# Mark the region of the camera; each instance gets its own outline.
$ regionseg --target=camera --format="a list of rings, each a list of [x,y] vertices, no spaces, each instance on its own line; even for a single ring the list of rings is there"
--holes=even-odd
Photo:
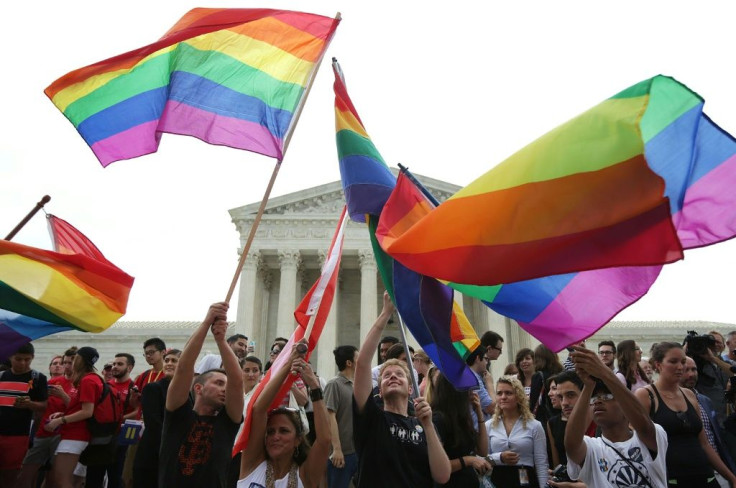
[[[710,334],[699,335],[696,331],[688,331],[687,335],[683,343],[687,345],[687,355],[695,359],[699,359],[704,354],[706,354],[708,349],[714,349],[716,342],[714,336]]]
[[[560,464],[554,468],[551,476],[551,480],[555,482],[569,482],[573,481],[568,475],[566,465]],[[550,487],[549,483],[547,486]]]

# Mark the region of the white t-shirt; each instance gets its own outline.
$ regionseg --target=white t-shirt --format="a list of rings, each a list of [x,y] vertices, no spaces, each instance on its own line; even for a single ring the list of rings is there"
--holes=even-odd
[[[265,460],[260,464],[247,476],[237,482],[237,488],[265,488],[266,484],[266,475],[267,463]],[[288,488],[288,481],[289,475],[288,473],[282,478],[274,481],[274,488]],[[304,488],[304,485],[297,474],[297,488]]]
[[[656,431],[657,453],[654,459],[635,431],[631,438],[622,442],[613,442],[604,438],[592,438],[584,435],[584,441],[586,445],[586,457],[581,467],[568,458],[568,475],[573,479],[578,479],[591,488],[611,487],[616,488],[643,487],[647,486],[638,473],[612,449],[604,444],[604,440],[629,459],[639,472],[647,478],[653,488],[667,487],[666,464],[667,434],[660,425],[654,423]]]
[[[222,366],[222,359],[220,355],[210,354],[206,354],[194,368],[195,374],[201,374],[208,370],[215,369],[220,369]]]

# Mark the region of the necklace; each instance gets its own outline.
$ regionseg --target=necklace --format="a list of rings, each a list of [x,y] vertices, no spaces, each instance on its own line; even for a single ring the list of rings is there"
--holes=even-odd
[[[298,466],[296,463],[292,462],[290,470],[288,476],[287,488],[297,488]],[[274,488],[275,484],[273,470],[273,466],[271,462],[267,460],[266,477],[266,488]]]

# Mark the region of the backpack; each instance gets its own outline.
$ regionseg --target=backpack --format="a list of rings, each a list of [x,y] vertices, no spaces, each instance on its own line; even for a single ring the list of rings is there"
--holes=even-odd
[[[95,406],[93,416],[88,419],[88,426],[92,439],[91,443],[96,444],[106,444],[110,437],[116,436],[123,421],[125,406],[127,399],[123,397],[106,382],[102,381],[102,392],[98,401]]]

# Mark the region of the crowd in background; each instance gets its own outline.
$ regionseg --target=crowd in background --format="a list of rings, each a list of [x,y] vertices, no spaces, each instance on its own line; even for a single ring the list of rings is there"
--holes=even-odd
[[[497,487],[578,488],[588,486],[735,487],[736,427],[734,376],[736,369],[736,332],[696,334],[653,345],[645,356],[635,340],[571,345],[564,360],[544,346],[519,350],[500,378],[492,378],[491,363],[501,357],[505,341],[493,331],[483,334],[480,346],[465,359],[477,386],[458,391],[423,351],[410,348],[382,332],[395,309],[386,295],[383,308],[361,346],[340,345],[333,352],[338,373],[334,378],[321,378],[305,358],[303,344],[291,344],[284,338],[273,339],[268,358],[256,358],[246,336],[238,334],[225,338],[227,303],[212,304],[205,319],[182,349],[169,348],[159,337],[142,342],[142,357],[150,368],[132,379],[136,354],[122,351],[105,363],[93,347],[70,347],[51,360],[46,373],[33,368],[34,345],[21,346],[0,371],[0,486],[20,488],[206,486],[251,488],[294,487]],[[108,394],[121,404],[120,431],[100,445],[90,424]],[[197,361],[206,335],[214,336],[220,354],[209,354]],[[282,354],[285,358],[256,396],[259,383]],[[291,384],[277,409],[272,406],[285,381]],[[232,452],[238,438],[243,448]],[[371,367],[376,354],[379,366]]]

